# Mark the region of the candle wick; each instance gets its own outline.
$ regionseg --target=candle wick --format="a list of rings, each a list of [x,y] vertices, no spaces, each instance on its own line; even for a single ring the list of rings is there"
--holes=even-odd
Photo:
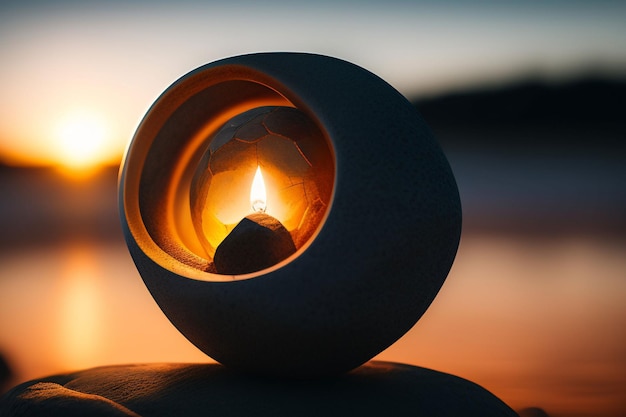
[[[252,202],[252,208],[255,213],[265,213],[266,209],[266,204],[263,200],[257,199]]]

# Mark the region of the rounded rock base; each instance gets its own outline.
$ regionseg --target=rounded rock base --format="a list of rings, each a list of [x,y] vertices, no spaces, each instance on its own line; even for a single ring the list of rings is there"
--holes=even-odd
[[[467,416],[518,416],[515,412],[495,396],[477,384],[455,376],[423,368],[395,363],[372,361],[346,374],[332,378],[301,380],[269,379],[238,374],[218,364],[146,364],[102,367],[30,381],[17,386],[0,398],[0,415],[5,416],[153,416],[185,415],[190,416],[378,416],[386,415],[435,417],[440,416]]]

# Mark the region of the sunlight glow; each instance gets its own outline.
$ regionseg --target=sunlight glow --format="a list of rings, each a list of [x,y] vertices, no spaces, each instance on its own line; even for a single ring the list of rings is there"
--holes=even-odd
[[[86,110],[81,110],[66,114],[65,118],[61,119],[57,128],[56,135],[56,139],[58,146],[56,154],[57,159],[60,164],[67,168],[75,170],[81,170],[99,165],[103,163],[102,154],[106,147],[107,131],[104,119],[98,114],[94,112]]]

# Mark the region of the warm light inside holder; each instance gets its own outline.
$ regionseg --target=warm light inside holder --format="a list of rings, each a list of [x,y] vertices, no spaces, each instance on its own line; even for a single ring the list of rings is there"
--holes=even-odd
[[[443,152],[412,105],[384,81],[358,66],[330,57],[297,53],[264,53],[234,57],[206,65],[188,73],[168,88],[149,110],[131,141],[120,174],[120,209],[125,237],[131,254],[146,286],[167,317],[190,341],[218,362],[241,371],[280,376],[308,377],[341,373],[364,363],[403,335],[425,312],[443,283],[455,256],[461,229],[461,208],[456,183]],[[218,274],[208,272],[212,248],[202,241],[215,225],[226,237],[218,244],[213,261],[217,264],[225,245],[239,252],[250,225],[245,219],[266,223],[258,218],[280,207],[297,217],[280,219],[284,232],[275,227],[281,241],[297,245],[288,257],[250,273]],[[249,200],[251,183],[259,166],[265,181],[267,196],[267,213],[255,213]],[[292,187],[280,187],[281,180],[302,177],[308,207],[299,210],[302,200],[286,198]],[[294,138],[309,164],[303,175],[291,173],[293,160],[280,150],[293,149]],[[277,124],[301,127],[290,132],[276,132],[269,118],[283,114],[303,122]],[[317,190],[326,205],[318,218],[312,214],[309,190]],[[278,137],[268,151],[255,132],[262,130]],[[212,175],[230,171],[237,183],[218,180]],[[228,225],[244,221],[244,233],[228,232]],[[201,169],[211,165],[213,155],[226,169]],[[215,216],[221,212],[234,214],[232,221]]]
[[[264,213],[277,221],[288,231],[297,250],[303,247],[319,226],[330,203],[334,173],[332,155],[326,140],[317,126],[303,113],[296,108],[281,106],[266,106],[252,109],[234,117],[213,135],[207,139],[207,147],[195,171],[190,187],[190,202],[192,222],[204,251],[201,255],[207,258],[206,271],[216,273],[230,275],[230,271],[223,271],[214,268],[213,259],[218,248],[247,215],[254,213]],[[265,229],[250,233],[266,233]],[[276,245],[271,241],[263,242],[268,245]]]
[[[207,281],[219,281],[250,278],[264,272],[258,269],[245,274],[217,273],[212,264],[216,249],[243,218],[253,213],[249,199],[250,186],[257,166],[263,170],[270,209],[265,212],[277,219],[289,231],[297,252],[283,261],[288,262],[301,254],[319,231],[329,211],[335,181],[335,161],[330,139],[306,105],[289,99],[275,88],[283,88],[274,81],[246,68],[224,66],[216,69],[186,77],[157,101],[140,126],[128,151],[126,165],[134,168],[123,173],[124,189],[122,209],[128,219],[135,240],[145,252],[161,266],[189,277]]]
[[[267,206],[267,196],[265,184],[260,166],[257,166],[257,170],[255,172],[250,191],[250,203],[252,208],[255,213],[265,213]]]

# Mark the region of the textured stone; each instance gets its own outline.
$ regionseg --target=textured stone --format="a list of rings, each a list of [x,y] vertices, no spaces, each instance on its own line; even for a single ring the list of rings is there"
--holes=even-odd
[[[261,213],[255,213],[243,219],[217,248],[214,260],[216,271],[221,274],[239,275],[259,271],[277,264],[291,255],[296,251],[291,235],[279,221],[269,215]]]
[[[296,248],[302,247],[317,229],[330,202],[334,176],[333,157],[327,141],[318,127],[307,115],[292,107],[280,106],[265,106],[254,108],[236,116],[207,138],[208,146],[197,165],[190,185],[189,196],[192,223],[208,261],[214,260],[216,248],[226,237],[228,227],[237,223],[250,212],[249,190],[257,169],[261,170],[267,188],[271,191],[266,202],[269,209],[267,213],[279,219],[292,235]]]
[[[266,375],[305,378],[342,373],[365,363],[406,333],[424,313],[440,289],[455,258],[461,231],[461,206],[455,179],[443,152],[418,112],[399,92],[377,76],[353,64],[330,57],[298,53],[260,53],[229,58],[197,68],[177,81],[155,102],[137,130],[122,167],[120,181],[122,223],[129,250],[150,293],[176,328],[208,355],[232,369]],[[193,172],[205,148],[197,134],[215,119],[215,130],[237,115],[236,111],[266,106],[293,106],[315,123],[330,145],[335,167],[330,201],[320,228],[289,262],[253,276],[212,275],[192,251],[202,245],[183,241],[195,235],[188,202]]]
[[[69,374],[52,376],[20,385],[0,399],[0,415],[8,417],[93,415],[100,416],[108,415],[153,417],[178,415],[191,417],[198,416],[360,416],[467,417],[516,417],[515,412],[487,390],[467,380],[451,375],[423,368],[384,362],[370,362],[341,377],[312,380],[288,381],[245,376],[231,371],[218,364],[155,364],[101,367]]]

